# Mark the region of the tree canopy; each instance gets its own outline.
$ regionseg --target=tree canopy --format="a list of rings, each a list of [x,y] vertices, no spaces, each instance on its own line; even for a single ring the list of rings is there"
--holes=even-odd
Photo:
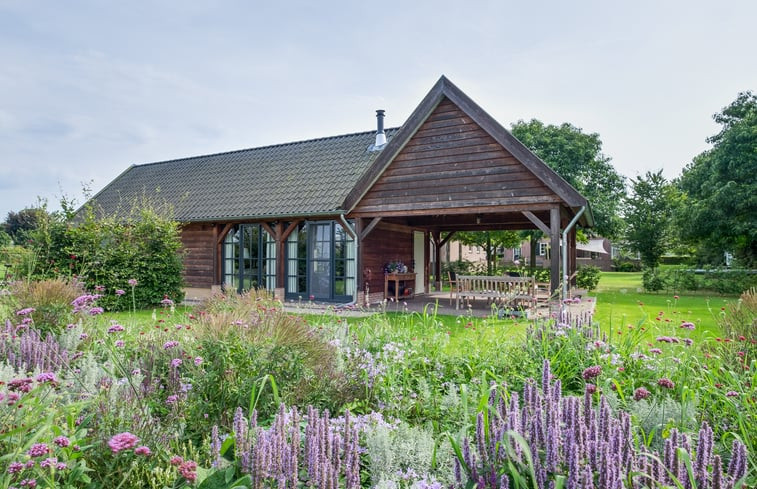
[[[707,140],[714,146],[697,156],[683,171],[677,183],[679,187],[685,194],[685,202],[678,216],[683,239],[712,251],[717,260],[722,260],[724,252],[732,252],[743,266],[754,266],[757,258],[757,170],[757,96],[749,92],[742,92],[732,103],[713,116],[714,120],[722,126],[720,132]]]
[[[512,125],[511,133],[591,202],[590,203],[595,219],[594,233],[610,238],[617,237],[622,229],[623,223],[619,216],[620,205],[625,194],[624,179],[610,163],[610,158],[601,153],[602,143],[598,134],[594,133],[588,134],[569,123],[558,125],[546,125],[535,118],[527,122],[521,120]]]
[[[487,274],[492,275],[494,272],[495,262],[498,248],[511,248],[519,245],[521,241],[521,237],[516,231],[481,231],[459,232],[455,234],[455,239],[463,244],[470,246],[478,246],[484,249],[486,255],[487,265]]]
[[[643,264],[649,268],[656,268],[661,257],[671,244],[672,220],[677,200],[675,187],[664,179],[661,170],[655,173],[649,172],[642,176],[637,177],[631,181],[631,191],[625,200],[624,216],[626,223],[626,240],[631,250],[639,252]]]

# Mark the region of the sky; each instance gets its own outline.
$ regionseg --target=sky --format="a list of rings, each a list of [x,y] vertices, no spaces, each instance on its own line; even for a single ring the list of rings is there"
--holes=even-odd
[[[710,147],[705,140],[719,131],[711,117],[746,90],[757,91],[757,1],[738,1],[494,1],[258,1],[71,1],[0,0],[0,218],[45,199],[54,210],[62,197],[82,203],[84,188],[96,193],[131,165],[375,129],[375,109],[386,109],[386,126],[400,126],[443,74],[506,127],[519,120],[537,119],[549,124],[570,123],[602,138],[604,153],[620,173],[630,178],[661,169],[666,177],[675,178],[693,157]]]

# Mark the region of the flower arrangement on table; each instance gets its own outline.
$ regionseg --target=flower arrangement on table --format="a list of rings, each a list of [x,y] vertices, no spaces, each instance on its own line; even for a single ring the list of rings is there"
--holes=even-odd
[[[408,273],[408,267],[401,261],[393,261],[385,264],[383,268],[385,274],[398,273]]]

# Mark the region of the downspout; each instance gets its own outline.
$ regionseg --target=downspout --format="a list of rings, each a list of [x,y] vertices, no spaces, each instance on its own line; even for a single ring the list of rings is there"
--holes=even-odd
[[[349,234],[353,237],[355,245],[355,265],[356,263],[355,272],[356,276],[354,277],[355,283],[355,290],[353,294],[353,299],[352,304],[357,303],[358,286],[358,279],[357,275],[358,273],[357,266],[359,254],[359,241],[357,233],[353,227],[348,223],[343,214],[339,214],[339,218],[340,222],[347,232]]]
[[[562,234],[562,242],[561,240],[562,248],[563,272],[563,287],[561,300],[563,308],[565,303],[568,293],[568,270],[567,234],[573,227],[584,212],[586,207],[582,206],[574,217],[563,231]]]

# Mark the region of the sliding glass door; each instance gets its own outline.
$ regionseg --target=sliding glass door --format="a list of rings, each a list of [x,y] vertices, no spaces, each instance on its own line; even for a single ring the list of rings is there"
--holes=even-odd
[[[339,222],[332,221],[301,223],[297,230],[291,233],[286,244],[287,273],[286,290],[287,299],[296,300],[315,300],[339,302],[352,301],[355,292],[356,250],[354,241]]]

